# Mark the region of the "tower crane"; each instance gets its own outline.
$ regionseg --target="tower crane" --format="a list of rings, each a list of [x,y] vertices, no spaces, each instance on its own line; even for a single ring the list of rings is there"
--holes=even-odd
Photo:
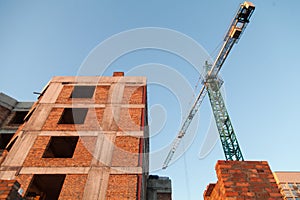
[[[231,24],[227,33],[224,38],[224,42],[218,55],[216,59],[213,64],[205,63],[206,70],[206,74],[204,78],[203,85],[194,103],[177,136],[173,142],[172,147],[167,156],[163,164],[163,169],[167,168],[175,152],[186,132],[190,124],[198,110],[203,100],[207,93],[210,101],[214,116],[222,145],[226,160],[244,160],[242,153],[240,148],[230,119],[223,99],[220,90],[219,90],[223,82],[218,76],[218,74],[228,55],[232,48],[239,40],[241,35],[244,31],[248,23],[251,16],[255,9],[255,6],[250,2],[247,1],[241,4]]]

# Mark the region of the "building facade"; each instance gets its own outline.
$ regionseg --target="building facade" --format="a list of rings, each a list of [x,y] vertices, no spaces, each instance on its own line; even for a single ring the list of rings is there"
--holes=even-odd
[[[16,140],[14,136],[16,132],[19,128],[24,122],[24,119],[33,105],[33,102],[20,102],[13,98],[3,93],[0,93],[0,165],[7,154],[10,150],[13,144]]]
[[[114,73],[114,77],[54,77],[45,88],[25,118],[25,122],[17,131],[15,135],[15,143],[1,163],[0,180],[17,180],[21,186],[22,196],[27,199],[68,199],[72,200],[81,199],[101,200],[106,199],[114,200],[127,199],[146,199],[149,158],[148,154],[149,150],[147,111],[146,79],[142,77],[124,77],[122,73]]]
[[[282,195],[283,195],[285,200],[300,200],[300,172],[274,172],[274,176],[277,183],[280,189]]]
[[[150,175],[147,182],[147,200],[171,200],[172,198],[172,193],[171,180],[167,177],[160,177],[156,175]]]

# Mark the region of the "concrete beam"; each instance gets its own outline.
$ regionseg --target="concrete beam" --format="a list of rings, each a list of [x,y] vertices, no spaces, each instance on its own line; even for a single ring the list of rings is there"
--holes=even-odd
[[[21,171],[20,169],[20,174],[88,174],[90,167],[22,167]]]
[[[89,172],[83,196],[83,199],[88,200],[101,200],[105,199],[108,185],[109,175],[109,169],[104,167],[92,167]]]

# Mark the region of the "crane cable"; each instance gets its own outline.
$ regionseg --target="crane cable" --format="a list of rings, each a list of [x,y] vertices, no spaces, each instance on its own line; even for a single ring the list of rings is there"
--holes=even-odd
[[[184,170],[185,178],[187,193],[187,200],[190,200],[191,196],[190,198],[190,192],[189,177],[188,172],[187,168],[188,169],[186,157],[186,153],[185,151],[183,155],[184,165]],[[183,152],[185,148],[184,141],[182,141],[183,150]]]

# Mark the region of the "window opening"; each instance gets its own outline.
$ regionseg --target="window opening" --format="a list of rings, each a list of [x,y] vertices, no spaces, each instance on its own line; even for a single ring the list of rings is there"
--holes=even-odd
[[[14,134],[8,133],[4,133],[0,134],[0,149],[5,149],[7,145],[10,141]]]
[[[8,142],[10,143],[9,146],[6,147],[6,150],[9,152],[10,151],[12,147],[15,143],[18,137],[19,136],[16,137],[11,141]]]
[[[83,124],[85,120],[86,115],[88,110],[88,108],[65,108],[60,119],[58,123],[61,124]]]
[[[61,191],[66,175],[64,174],[35,174],[32,179],[31,184],[30,184],[26,193],[25,198],[27,200],[41,199],[42,200],[57,200]]]
[[[50,139],[50,140],[42,157],[45,158],[72,158],[79,138],[78,136],[52,136]]]
[[[71,98],[92,98],[95,90],[95,86],[74,86],[73,93],[72,91]]]

